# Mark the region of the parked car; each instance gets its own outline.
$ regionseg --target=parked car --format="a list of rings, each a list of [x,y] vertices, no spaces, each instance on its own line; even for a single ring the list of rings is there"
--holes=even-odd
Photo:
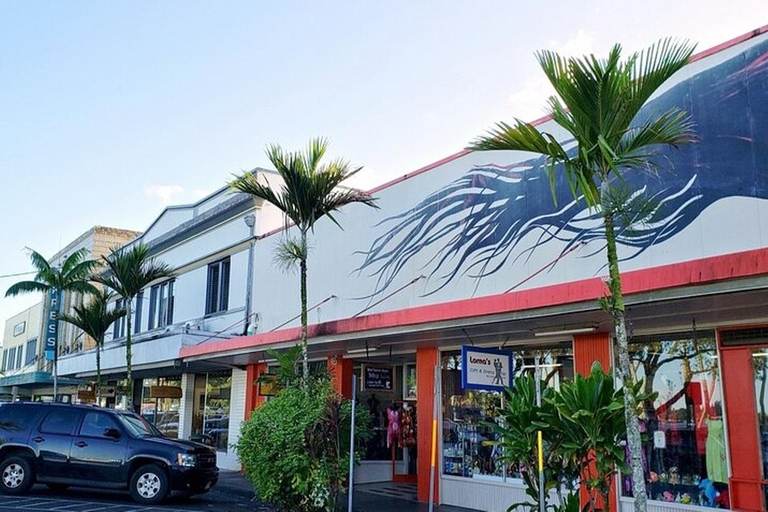
[[[71,486],[129,489],[134,500],[142,504],[152,504],[160,502],[172,492],[180,492],[186,495],[205,493],[215,485],[218,479],[215,450],[201,444],[167,438],[151,424],[135,413],[91,406],[47,403],[13,403],[0,406],[0,493],[17,495],[24,493],[35,483],[43,483],[52,489],[61,490]]]

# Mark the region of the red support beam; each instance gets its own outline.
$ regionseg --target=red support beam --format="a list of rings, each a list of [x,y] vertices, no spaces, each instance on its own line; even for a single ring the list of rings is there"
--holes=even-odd
[[[439,361],[439,353],[436,347],[417,348],[416,359],[417,383],[417,438],[418,448],[417,477],[417,492],[418,500],[424,502],[429,501],[429,484],[430,480],[434,400],[435,378],[435,368]],[[439,505],[439,477],[441,472],[439,465],[440,457],[438,452],[436,456],[437,466],[435,474],[435,503]],[[441,432],[438,428],[437,432],[438,438]],[[440,446],[439,441],[437,445],[438,451]]]
[[[613,365],[611,339],[609,333],[589,333],[591,334],[577,335],[573,337],[574,367],[575,372],[582,375],[589,375],[593,364],[596,361],[600,362],[604,371],[608,371]],[[614,511],[618,511],[618,496],[614,480],[611,491],[610,498],[610,510]],[[587,491],[586,486],[582,486],[580,491],[581,501],[581,506],[584,507],[589,501],[589,495]],[[603,508],[603,502],[599,495],[596,498],[597,508]]]
[[[250,418],[251,412],[265,402],[266,397],[259,396],[258,389],[259,388],[258,381],[260,375],[267,372],[267,367],[265,363],[249,364],[246,370],[247,374],[246,403],[246,411],[245,416],[246,420]]]
[[[351,399],[352,395],[353,360],[346,359],[341,355],[328,356],[327,362],[328,370],[330,374],[332,386],[337,393],[341,394],[344,398]]]

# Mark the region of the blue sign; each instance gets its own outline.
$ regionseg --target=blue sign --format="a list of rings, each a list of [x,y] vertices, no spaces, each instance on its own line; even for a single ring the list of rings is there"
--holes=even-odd
[[[462,346],[462,389],[474,389],[502,391],[506,388],[511,388],[513,380],[515,361],[513,352],[486,348],[477,348],[470,346]]]
[[[59,292],[53,288],[49,293],[48,310],[46,321],[45,338],[45,356],[46,360],[55,360],[58,342],[58,319],[60,308]]]

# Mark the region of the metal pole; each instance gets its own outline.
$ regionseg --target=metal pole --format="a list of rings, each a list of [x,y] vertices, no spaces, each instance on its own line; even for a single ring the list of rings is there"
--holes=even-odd
[[[351,419],[350,447],[349,462],[349,482],[348,505],[348,512],[352,512],[353,510],[354,471],[354,457],[355,419],[357,384],[356,376],[353,373],[352,380],[352,396]]]
[[[255,214],[251,214],[244,217],[244,221],[249,228],[249,244],[248,249],[246,295],[244,329],[243,335],[247,335],[252,334],[255,329],[253,329],[252,312],[252,304],[253,282],[254,254]]]
[[[436,473],[437,443],[437,429],[439,409],[438,408],[438,399],[440,395],[439,391],[440,387],[440,367],[439,364],[435,366],[434,375],[433,404],[432,430],[431,447],[431,457],[428,512],[434,512],[435,483]]]
[[[537,433],[538,471],[539,469],[539,512],[545,512],[545,487],[543,461],[543,439],[542,432],[540,429]],[[535,356],[535,379],[536,401],[537,407],[541,408],[541,382],[539,354],[538,351]]]

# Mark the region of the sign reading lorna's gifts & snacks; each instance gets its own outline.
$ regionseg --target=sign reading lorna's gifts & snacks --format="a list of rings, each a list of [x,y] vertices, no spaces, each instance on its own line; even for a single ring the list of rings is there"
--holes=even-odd
[[[462,346],[462,388],[467,389],[495,390],[500,391],[507,387],[511,388],[514,371],[514,354],[510,351],[505,351],[497,349],[477,348],[469,346]]]

